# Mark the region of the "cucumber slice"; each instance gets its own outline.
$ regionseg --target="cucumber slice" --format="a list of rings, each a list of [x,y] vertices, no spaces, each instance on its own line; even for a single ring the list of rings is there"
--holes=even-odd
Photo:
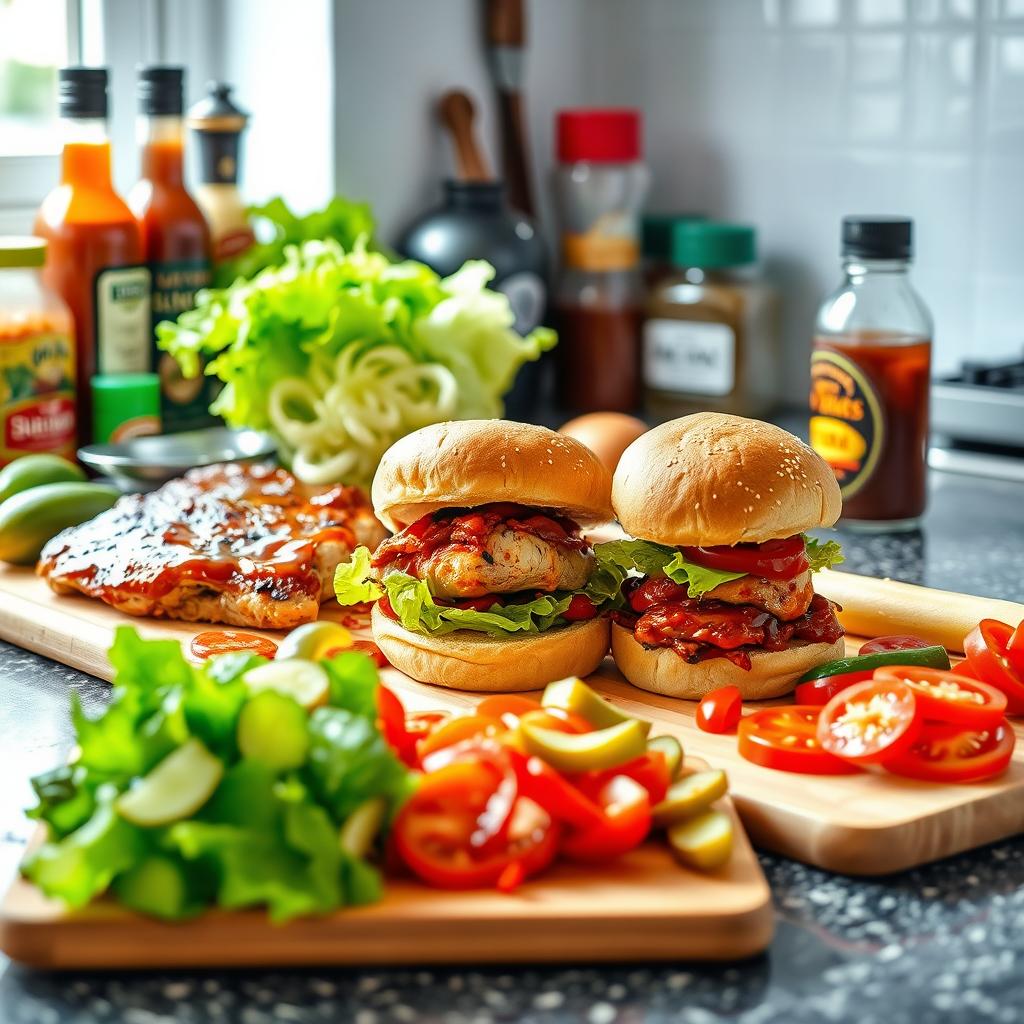
[[[646,736],[642,725],[637,719],[630,719],[611,727],[584,734],[571,734],[538,727],[529,722],[521,721],[519,727],[524,745],[529,753],[539,757],[558,770],[569,772],[606,769],[615,767],[642,755],[646,748]]]
[[[203,806],[216,790],[224,771],[223,763],[198,740],[192,737],[162,760],[130,789],[117,798],[116,810],[125,820],[142,827],[157,827],[191,817]]]
[[[339,844],[342,850],[356,857],[365,857],[372,847],[374,841],[381,829],[386,815],[387,803],[382,797],[375,797],[367,800],[357,807],[343,824],[339,832]]]
[[[236,736],[239,749],[243,756],[261,761],[271,767],[283,771],[301,766],[305,761],[310,743],[307,713],[294,699],[273,689],[268,689],[252,697],[243,707],[239,716]]]
[[[352,637],[349,631],[337,623],[326,621],[318,621],[304,624],[290,631],[278,646],[276,659],[280,660],[297,658],[315,661],[323,657],[333,649],[352,647]]]
[[[174,920],[185,916],[191,911],[188,883],[182,868],[170,858],[159,855],[151,855],[117,878],[113,884],[114,893],[123,905],[138,912],[165,919]]]
[[[647,750],[658,750],[664,754],[670,777],[673,781],[679,778],[683,769],[684,757],[683,749],[679,741],[674,736],[666,735],[658,735],[647,740]]]
[[[881,652],[844,658],[824,663],[809,670],[797,680],[796,685],[828,676],[842,675],[853,672],[872,671],[877,668],[892,665],[902,665],[934,668],[947,670],[951,667],[947,651],[944,647],[936,645],[917,649]]]
[[[605,729],[634,719],[604,699],[583,681],[577,677],[571,677],[548,684],[542,696],[542,704],[546,707],[553,707],[573,712],[584,718],[596,729]],[[651,727],[651,723],[639,719],[646,735]]]
[[[278,658],[248,671],[243,675],[242,679],[249,691],[253,694],[269,690],[275,691],[290,697],[307,711],[327,704],[330,688],[329,678],[324,670],[313,661],[297,658],[282,661]]]
[[[708,770],[696,772],[677,781],[669,789],[664,800],[657,804],[652,811],[652,816],[655,826],[668,827],[708,810],[715,801],[724,796],[728,789],[726,773],[721,770]]]
[[[725,864],[731,856],[734,836],[732,819],[722,811],[710,810],[674,825],[668,831],[668,839],[673,853],[684,865],[703,871],[711,871]]]

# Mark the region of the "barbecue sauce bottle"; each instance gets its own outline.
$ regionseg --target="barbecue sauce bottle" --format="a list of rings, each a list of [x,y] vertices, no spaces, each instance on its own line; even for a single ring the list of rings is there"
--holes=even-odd
[[[107,127],[107,69],[71,67],[59,71],[59,98],[64,143],[59,184],[45,197],[37,214],[34,233],[48,241],[48,253],[43,275],[44,284],[58,293],[70,307],[75,326],[77,378],[76,395],[79,444],[92,442],[91,378],[98,373],[143,372],[150,369],[150,274],[144,264],[140,230],[130,209],[114,191],[111,178],[111,153]]]
[[[194,306],[196,291],[211,284],[210,232],[202,212],[185,187],[183,175],[183,68],[168,66],[153,66],[140,69],[138,81],[139,119],[138,131],[141,150],[141,176],[129,195],[129,204],[138,220],[142,233],[145,259],[152,277],[152,320],[150,334],[152,364],[161,380],[161,413],[164,430],[169,433],[208,426],[215,422],[208,410],[216,392],[213,379],[202,374],[185,379],[174,357],[157,350],[155,328],[160,321],[177,319],[178,315]]]
[[[843,492],[843,524],[867,530],[914,529],[925,508],[932,326],[931,315],[910,283],[907,273],[912,254],[912,222],[906,218],[846,217],[843,222],[844,283],[820,308],[811,360],[810,437],[812,447],[831,465]]]

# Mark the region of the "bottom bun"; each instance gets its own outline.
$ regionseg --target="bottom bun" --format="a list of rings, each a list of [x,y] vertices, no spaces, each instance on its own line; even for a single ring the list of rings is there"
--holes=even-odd
[[[797,642],[780,652],[757,651],[751,652],[751,668],[747,671],[725,658],[714,658],[690,664],[669,648],[647,649],[637,642],[632,631],[616,624],[612,629],[611,643],[613,656],[621,672],[634,686],[671,697],[697,699],[725,685],[736,685],[745,700],[758,700],[782,696],[792,691],[797,679],[812,667],[845,656],[845,644],[842,637],[833,644]]]
[[[466,630],[435,636],[410,631],[374,606],[371,619],[375,641],[389,662],[397,669],[417,680],[459,690],[497,692],[536,690],[552,681],[575,675],[584,676],[593,672],[607,653],[609,645],[609,622],[601,617],[541,633],[501,638]]]

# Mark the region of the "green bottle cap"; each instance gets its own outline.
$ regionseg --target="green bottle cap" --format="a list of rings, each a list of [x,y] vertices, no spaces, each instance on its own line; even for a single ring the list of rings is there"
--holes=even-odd
[[[120,442],[133,437],[159,433],[161,428],[160,415],[160,378],[154,373],[96,375],[92,379],[94,437],[95,443]]]
[[[754,228],[748,226],[707,220],[678,221],[672,228],[671,249],[671,262],[678,267],[691,267],[711,269],[748,264],[756,262],[756,233]]]
[[[45,239],[34,236],[0,236],[0,268],[21,268],[40,267],[44,265],[47,243]]]
[[[682,213],[652,213],[644,214],[641,220],[641,249],[644,257],[656,263],[672,263],[672,240],[676,225],[706,219],[702,213]]]

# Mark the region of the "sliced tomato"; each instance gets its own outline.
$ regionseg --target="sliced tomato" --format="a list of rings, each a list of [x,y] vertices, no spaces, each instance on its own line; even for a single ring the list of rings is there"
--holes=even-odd
[[[739,753],[747,760],[764,767],[803,774],[834,775],[856,773],[859,768],[825,751],[817,739],[818,720],[822,709],[816,706],[792,705],[779,707],[765,708],[743,718],[738,727]]]
[[[518,778],[520,792],[533,800],[546,810],[553,819],[576,828],[587,829],[602,824],[604,817],[601,807],[571,782],[540,758],[520,754],[516,751],[510,751],[513,766]]]
[[[992,619],[985,619],[964,639],[964,651],[969,664],[979,678],[1005,693],[1008,699],[1007,712],[1011,714],[1024,714],[1024,673],[1017,670],[1014,663],[1008,656],[1008,648],[1015,630],[1005,623]]]
[[[711,733],[724,733],[733,731],[738,725],[742,712],[742,694],[737,686],[730,685],[711,692],[702,697],[696,711],[696,723],[701,730]]]
[[[648,794],[652,806],[663,800],[672,781],[667,761],[664,754],[657,750],[650,750],[633,760],[609,769],[578,773],[570,778],[585,795],[594,801],[600,802],[600,793],[615,776],[625,776],[634,780],[644,787]]]
[[[412,768],[419,764],[416,749],[417,736],[410,733],[407,727],[407,715],[400,699],[394,692],[384,685],[379,685],[377,691],[377,705],[380,729],[386,741],[404,763]]]
[[[1024,676],[1024,620],[1017,627],[1011,635],[1007,645],[1006,653],[1007,657],[1019,675]]]
[[[378,668],[386,668],[391,664],[375,642],[366,640],[356,639],[344,650],[349,651],[355,651],[363,653],[367,655],[374,661]]]
[[[870,640],[863,644],[859,650],[860,655],[883,652],[903,650],[914,650],[931,646],[928,642],[920,638],[910,635],[892,635],[880,637]]]
[[[497,736],[506,731],[506,727],[500,719],[491,716],[478,714],[454,716],[433,728],[428,735],[418,741],[416,748],[418,756],[422,760],[434,752],[472,738]]]
[[[970,679],[954,672],[913,666],[893,666],[876,669],[874,679],[880,682],[903,682],[914,692],[920,714],[925,721],[944,722],[966,728],[982,730],[993,728],[1002,721],[1007,705],[1007,695],[982,681]]]
[[[871,679],[873,675],[872,670],[864,670],[823,677],[799,684],[794,691],[794,698],[798,704],[824,706],[838,693],[856,683]]]
[[[590,598],[582,594],[575,594],[571,599],[568,607],[562,614],[562,618],[568,622],[586,621],[595,618],[597,614],[597,607]]]
[[[503,877],[507,886],[510,865],[519,864],[518,878],[528,877],[547,867],[557,854],[561,829],[542,808],[526,797],[516,796],[500,843],[479,843],[480,823],[501,780],[490,765],[480,762],[457,762],[424,776],[417,790],[402,807],[394,823],[393,840],[398,856],[418,877],[432,885],[450,890],[495,887]]]
[[[1009,765],[1015,744],[1015,737],[1012,727],[1004,720],[992,729],[984,730],[967,729],[946,723],[925,723],[921,733],[912,746],[899,757],[886,764],[888,771],[919,780],[950,783],[977,782],[993,778],[1003,773]]]
[[[562,851],[568,858],[589,863],[603,862],[621,855],[641,844],[649,834],[652,822],[650,801],[647,790],[640,784],[627,776],[616,775],[602,786],[599,796],[603,815],[602,823],[592,828],[569,831],[563,840]]]
[[[922,721],[914,691],[906,684],[897,680],[873,679],[855,685],[840,692],[820,712],[817,734],[819,743],[825,751],[858,765],[879,764],[898,756],[908,749],[920,733]]]
[[[731,546],[695,547],[686,547],[682,549],[686,558],[702,566],[732,572],[747,573],[760,578],[788,580],[798,576],[809,568],[805,542],[802,536],[798,535],[790,538],[774,540],[759,544],[739,544]]]
[[[275,657],[277,650],[277,644],[269,638],[250,633],[231,630],[211,630],[202,632],[194,636],[190,645],[191,654],[198,659],[204,660],[219,654],[246,651],[271,659]]]
[[[532,711],[544,711],[543,707],[539,701],[517,694],[497,694],[485,698],[477,705],[476,713],[491,716],[499,719],[510,729],[515,728],[522,716]]]

